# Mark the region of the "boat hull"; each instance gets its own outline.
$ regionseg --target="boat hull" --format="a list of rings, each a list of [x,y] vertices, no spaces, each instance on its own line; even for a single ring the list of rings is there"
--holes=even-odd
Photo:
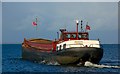
[[[85,47],[83,47],[79,48],[81,47],[74,48],[64,49],[60,51],[53,51],[55,52],[49,51],[51,52],[42,51],[32,48],[28,48],[22,47],[22,58],[25,59],[35,61],[40,62],[44,60],[47,62],[50,61],[56,61],[60,64],[63,65],[67,65],[78,64],[85,65],[83,64],[87,61],[89,61],[96,64],[99,63],[99,62],[101,59],[103,55],[103,49],[101,48]]]

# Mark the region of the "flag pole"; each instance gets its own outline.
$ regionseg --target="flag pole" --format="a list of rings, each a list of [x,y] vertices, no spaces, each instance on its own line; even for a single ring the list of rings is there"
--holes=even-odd
[[[38,20],[39,19],[35,18],[35,21],[32,22],[33,26],[37,27],[36,28],[36,36],[34,37],[37,37],[37,30],[38,26],[37,28],[38,23],[37,25]]]
[[[36,20],[36,31],[37,29],[37,24],[38,26],[37,21],[37,17]]]
[[[87,29],[85,27],[85,32],[87,32]],[[88,21],[86,24],[87,27],[88,23]]]
[[[81,32],[83,32],[82,22],[83,22],[81,19]]]
[[[36,17],[36,38],[37,36],[37,26],[38,24],[37,23],[38,21]]]

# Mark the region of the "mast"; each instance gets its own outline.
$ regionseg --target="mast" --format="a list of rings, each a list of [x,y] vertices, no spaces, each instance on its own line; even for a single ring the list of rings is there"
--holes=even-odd
[[[83,31],[82,24],[83,21],[81,19],[81,33]]]
[[[78,40],[78,30],[79,20],[76,20],[76,29],[77,35],[76,36]]]

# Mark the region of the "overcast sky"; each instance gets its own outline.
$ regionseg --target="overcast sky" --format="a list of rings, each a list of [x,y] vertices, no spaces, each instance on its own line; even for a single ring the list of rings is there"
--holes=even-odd
[[[118,2],[120,0],[0,0],[3,2]]]
[[[90,32],[89,30],[90,35],[90,39],[97,39],[99,38],[103,44],[109,44],[118,43],[118,3],[116,2],[74,2],[3,2],[2,5],[2,37],[3,43],[22,43],[23,39],[25,38],[29,39],[30,38],[45,38],[50,39],[52,40],[56,38],[56,32],[58,32],[60,28],[67,28],[68,31],[75,31],[76,28],[75,19],[83,20],[83,26],[84,28],[87,22],[88,22],[91,28]],[[35,21],[36,16],[38,19],[38,24],[37,31],[35,30],[37,29],[33,26],[32,25],[32,21]],[[80,30],[80,26],[79,24],[79,28]]]

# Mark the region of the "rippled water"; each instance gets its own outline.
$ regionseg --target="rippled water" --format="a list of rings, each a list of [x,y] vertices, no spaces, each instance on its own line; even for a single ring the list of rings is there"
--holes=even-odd
[[[22,60],[21,57],[21,45],[19,44],[3,44],[2,47],[2,71],[5,72],[119,72],[120,68],[119,69],[120,64],[120,60],[118,58],[118,45],[116,44],[107,44],[103,45],[104,53],[104,55],[102,59],[99,64],[100,65],[95,64],[91,64],[89,61],[87,66],[79,67],[81,66],[64,66],[60,65],[56,62],[50,62],[46,64],[45,65],[43,60],[42,63],[37,63],[25,60]]]

